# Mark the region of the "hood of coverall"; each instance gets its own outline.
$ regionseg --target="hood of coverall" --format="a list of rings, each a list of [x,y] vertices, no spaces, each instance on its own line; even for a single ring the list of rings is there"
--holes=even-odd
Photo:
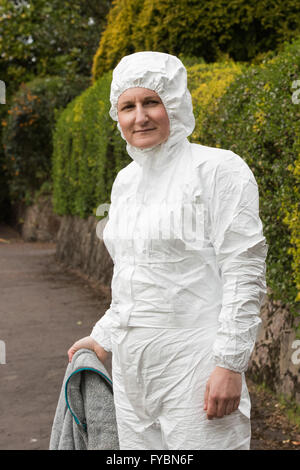
[[[114,70],[110,96],[111,105],[110,114],[113,120],[118,121],[117,106],[119,96],[129,88],[142,87],[155,91],[161,99],[164,105],[169,118],[170,128],[170,132],[168,140],[154,147],[142,149],[133,146],[127,142],[127,153],[141,166],[148,165],[152,168],[158,168],[170,164],[170,158],[175,158],[182,144],[192,132],[195,126],[195,122],[190,92],[187,88],[187,73],[185,68],[181,61],[176,57],[172,55],[159,52],[146,51],[136,53],[123,57]],[[118,127],[124,140],[126,140],[123,134],[118,122]]]

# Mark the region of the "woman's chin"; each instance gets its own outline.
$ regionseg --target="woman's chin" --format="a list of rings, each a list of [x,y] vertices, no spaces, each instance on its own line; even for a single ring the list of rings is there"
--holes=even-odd
[[[134,146],[141,149],[145,149],[153,147],[159,144],[160,142],[159,143],[158,139],[144,138],[146,139],[137,139],[131,144]]]
[[[140,140],[129,142],[131,145],[142,150],[144,150],[156,147],[160,145],[162,143],[168,139],[150,139],[150,138],[142,141]]]

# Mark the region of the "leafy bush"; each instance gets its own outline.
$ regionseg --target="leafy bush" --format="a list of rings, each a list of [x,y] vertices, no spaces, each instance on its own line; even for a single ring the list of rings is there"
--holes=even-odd
[[[300,38],[291,44],[286,43],[285,48],[280,54],[269,57],[259,65],[251,65],[245,73],[236,77],[218,103],[217,111],[204,115],[201,127],[201,144],[230,149],[240,155],[248,164],[254,173],[260,189],[260,211],[269,248],[267,264],[267,274],[268,284],[273,292],[274,297],[290,303],[292,309],[296,308],[296,300],[300,300],[296,290],[299,285],[299,172],[300,138],[299,119],[300,115],[299,104],[295,104],[292,99],[292,83],[300,77]]]
[[[9,119],[1,121],[4,127],[3,136],[3,144],[5,155],[5,166],[8,176],[8,182],[11,201],[15,201],[26,198],[28,202],[32,201],[32,196],[35,190],[40,188],[43,183],[51,178],[52,131],[55,120],[55,113],[62,109],[89,84],[89,79],[85,77],[76,77],[76,81],[71,83],[61,77],[49,77],[45,78],[38,78],[26,84],[22,84],[20,88],[13,98],[11,107],[8,111]]]
[[[6,105],[0,107],[0,220],[9,220],[11,211],[7,181],[9,177],[2,142],[2,135],[9,118],[7,112],[10,108],[11,101],[23,81],[27,83],[37,77],[60,76],[74,80],[80,75],[90,76],[93,57],[97,49],[100,36],[106,23],[106,17],[112,1],[88,2],[84,0],[67,0],[63,2],[56,0],[49,1],[45,0],[17,1],[0,0],[0,40],[1,62],[1,78],[6,84]]]
[[[99,46],[94,58],[93,69],[94,80],[100,77],[102,73],[112,69],[124,55],[143,50],[151,50],[165,52],[176,55],[183,54],[187,56],[203,57],[206,62],[218,61],[221,53],[227,53],[236,61],[248,61],[263,52],[279,48],[283,41],[290,40],[297,36],[300,32],[300,3],[296,0],[279,0],[275,2],[271,0],[236,0],[232,2],[225,2],[220,0],[155,0],[116,0],[108,15],[107,26],[102,35]]]
[[[284,217],[283,222],[287,224],[290,230],[291,236],[291,244],[287,252],[293,256],[292,265],[292,274],[297,290],[297,295],[295,301],[300,302],[300,227],[300,162],[300,133],[298,128],[297,139],[294,146],[296,159],[294,163],[288,166],[288,170],[291,171],[295,179],[295,184],[291,187],[289,187],[282,205],[282,210],[281,212]]]
[[[97,48],[99,38],[106,24],[106,17],[111,4],[110,0],[91,2],[84,0],[54,0],[50,2],[45,0],[15,1],[7,0],[0,0],[0,26],[1,77],[9,86],[7,91],[8,95],[16,92],[22,82],[28,82],[36,77],[82,75],[89,77],[93,56]]]
[[[218,62],[210,64],[200,63],[187,68],[188,74],[188,87],[191,93],[193,103],[193,107],[196,123],[195,129],[190,140],[194,142],[201,142],[202,138],[202,122],[207,114],[214,114],[217,110],[218,102],[221,97],[227,90],[230,84],[234,81],[236,77],[244,71],[247,67],[235,62],[227,57],[223,62]]]

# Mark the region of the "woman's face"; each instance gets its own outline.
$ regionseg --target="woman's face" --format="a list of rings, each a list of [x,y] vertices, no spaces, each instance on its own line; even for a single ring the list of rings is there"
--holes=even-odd
[[[127,142],[133,146],[143,149],[153,147],[167,140],[170,132],[169,119],[165,108],[160,98],[156,92],[145,88],[138,87],[128,89],[120,95],[117,108],[118,112],[118,120],[124,136]]]

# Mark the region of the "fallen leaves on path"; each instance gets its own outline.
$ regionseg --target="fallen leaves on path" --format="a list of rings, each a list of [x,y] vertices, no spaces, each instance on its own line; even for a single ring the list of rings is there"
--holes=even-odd
[[[251,446],[251,450],[300,450],[300,427],[289,420],[286,413],[286,406],[278,402],[277,397],[267,390],[258,388],[251,380],[247,378],[247,383],[252,405],[251,416],[252,433]]]
[[[10,243],[10,241],[6,239],[2,238],[0,238],[0,242],[5,243]]]

